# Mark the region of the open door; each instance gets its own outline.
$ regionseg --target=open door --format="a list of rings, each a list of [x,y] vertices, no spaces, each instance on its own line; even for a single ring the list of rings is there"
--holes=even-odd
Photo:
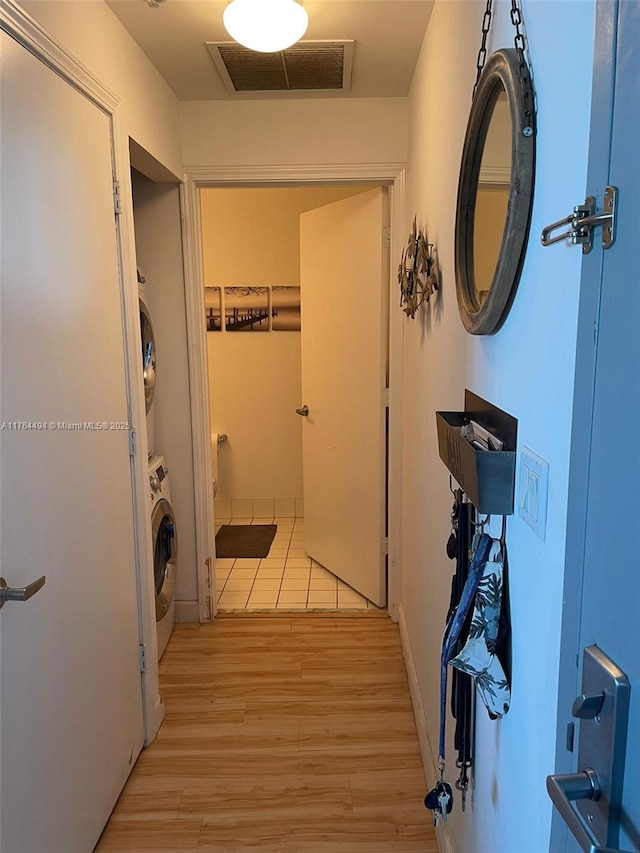
[[[640,294],[637,257],[638,229],[635,207],[640,191],[637,105],[640,100],[640,3],[598,2],[588,192],[595,197],[598,214],[607,206],[607,185],[618,189],[615,242],[605,249],[602,228],[593,229],[593,248],[583,262],[569,505],[570,509],[562,655],[565,662],[561,677],[558,741],[558,769],[574,771],[551,776],[547,786],[557,808],[552,851],[640,851],[640,630],[638,618],[640,599],[640,569],[638,565],[638,485],[640,481],[640,350],[637,345]]]
[[[308,212],[301,216],[302,385],[304,502],[305,506],[305,546],[308,554],[379,607],[386,603],[385,509],[386,491],[386,406],[387,342],[386,319],[388,258],[382,242],[387,190],[378,188]]]
[[[85,853],[93,849],[143,744],[143,727],[127,393],[120,284],[113,195],[111,120],[100,108],[1,30],[2,65],[2,291],[0,464],[2,472],[0,572],[8,587],[0,614],[1,813],[0,848],[4,853]],[[46,575],[44,587],[34,582]]]

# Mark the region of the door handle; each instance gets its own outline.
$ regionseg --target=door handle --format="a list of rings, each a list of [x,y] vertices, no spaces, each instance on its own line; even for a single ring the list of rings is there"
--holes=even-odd
[[[577,765],[585,770],[576,773],[547,776],[547,791],[553,803],[584,853],[629,853],[618,848],[622,807],[630,686],[627,676],[597,645],[590,645],[583,650],[582,691],[573,704],[572,715],[579,719],[579,747]]]
[[[301,416],[306,417],[310,416],[309,415],[309,409],[308,405],[304,404],[301,408],[296,408],[296,413]]]
[[[38,579],[27,586],[23,588],[9,588],[4,578],[0,578],[0,609],[6,601],[26,601],[36,594],[45,584],[47,576],[43,576]]]
[[[629,853],[617,848],[602,847],[595,844],[581,814],[573,808],[572,801],[589,799],[598,801],[600,794],[600,785],[596,774],[591,768],[584,771],[570,774],[558,774],[548,776],[546,782],[549,796],[578,843],[585,853]]]

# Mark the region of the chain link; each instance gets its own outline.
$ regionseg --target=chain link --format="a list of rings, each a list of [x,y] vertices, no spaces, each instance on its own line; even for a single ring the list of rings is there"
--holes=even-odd
[[[477,59],[477,73],[472,95],[472,99],[475,97],[479,82],[484,66],[486,60],[487,50],[486,45],[491,23],[492,11],[492,0],[488,0],[482,22],[482,40]]]
[[[533,88],[529,68],[525,54],[527,47],[524,31],[524,26],[521,11],[518,5],[518,0],[511,0],[511,9],[510,16],[516,31],[514,39],[514,44],[518,55],[519,63],[519,70],[521,79],[525,105],[524,114],[526,127],[523,131],[530,130],[529,136],[533,132],[531,120],[534,112],[532,100],[532,92]]]
[[[530,63],[527,62],[526,55],[528,48],[525,35],[522,14],[518,4],[518,0],[511,0],[510,18],[515,29],[514,45],[519,59],[519,69],[525,103],[524,115],[525,119],[525,131],[533,132],[531,119],[534,113],[533,96],[533,86],[530,71]],[[482,38],[476,64],[477,70],[472,96],[475,97],[487,57],[487,42],[491,24],[492,14],[492,0],[488,0],[482,22]]]

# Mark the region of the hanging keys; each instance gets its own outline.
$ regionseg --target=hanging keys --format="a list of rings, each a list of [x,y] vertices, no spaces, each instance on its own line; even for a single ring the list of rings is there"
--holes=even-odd
[[[446,823],[448,814],[451,813],[453,806],[453,795],[451,786],[447,783],[441,780],[437,784],[427,795],[424,801],[426,808],[433,811],[434,815],[434,825],[437,826],[441,820]]]
[[[443,784],[443,786],[438,798],[440,817],[446,825],[447,820],[447,816],[451,808],[449,804],[452,800],[452,795],[446,791]]]

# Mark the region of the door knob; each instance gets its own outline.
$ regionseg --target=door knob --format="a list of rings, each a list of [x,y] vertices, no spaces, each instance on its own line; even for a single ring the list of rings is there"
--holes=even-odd
[[[309,409],[308,405],[304,404],[301,408],[296,408],[296,413],[301,416],[306,417],[310,416],[309,415]]]
[[[26,601],[34,595],[45,585],[46,577],[42,577],[23,588],[9,588],[4,578],[0,578],[0,609],[6,601]]]

